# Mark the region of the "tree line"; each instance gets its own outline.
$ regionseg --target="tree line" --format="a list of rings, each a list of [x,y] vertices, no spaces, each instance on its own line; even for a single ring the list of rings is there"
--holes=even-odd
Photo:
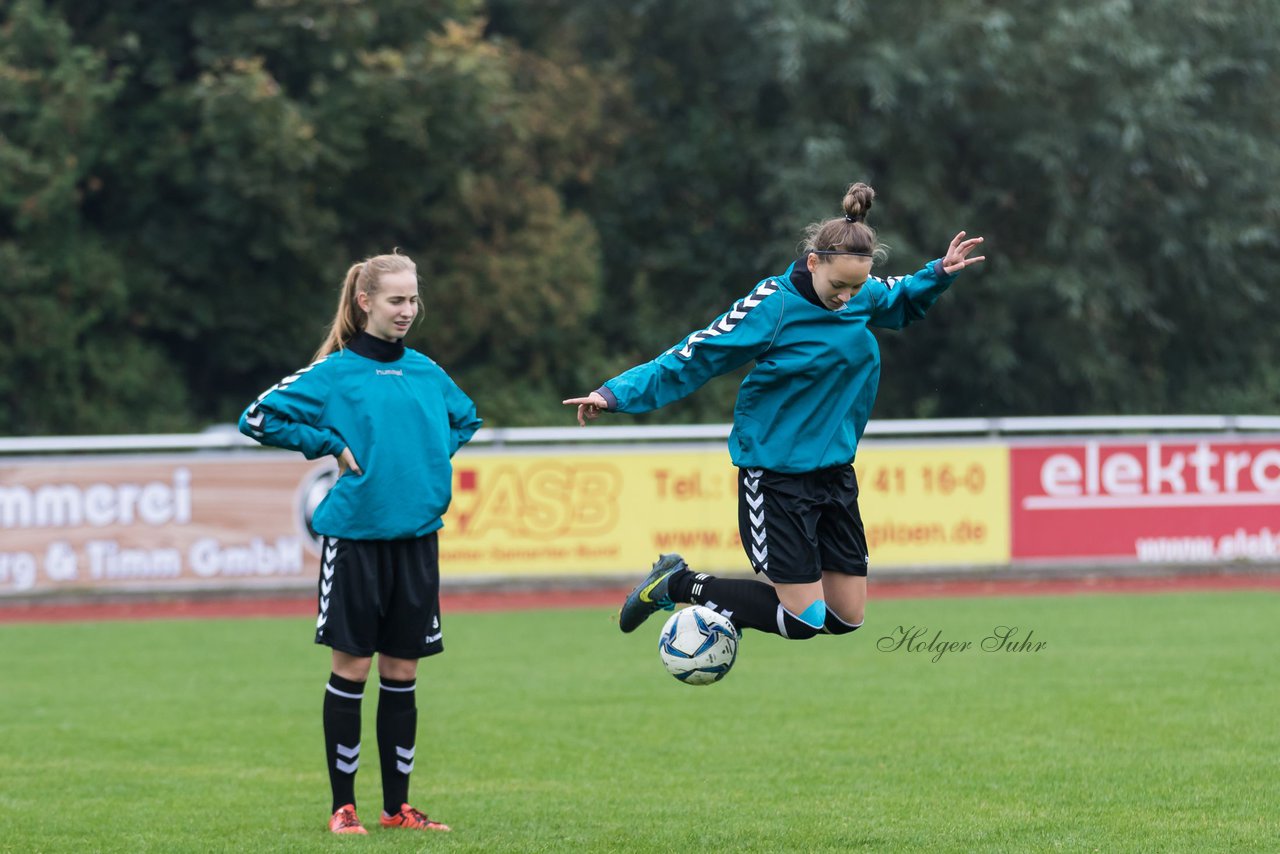
[[[233,419],[260,390],[307,362],[332,318],[343,273],[352,261],[398,247],[419,262],[425,316],[408,341],[440,362],[476,401],[489,426],[571,423],[559,401],[659,353],[793,259],[805,224],[837,214],[845,185],[863,179],[879,193],[869,221],[892,251],[880,274],[910,273],[941,253],[956,230],[985,235],[988,261],[959,281],[918,328],[879,336],[886,364],[877,417],[1131,413],[1274,412],[1280,409],[1280,312],[1271,296],[1280,268],[1279,2],[1202,3],[1191,0],[928,0],[880,5],[860,0],[539,0],[211,0],[197,4],[7,0],[0,9],[0,433],[12,435],[192,430]],[[728,421],[737,383],[727,377],[648,421]]]

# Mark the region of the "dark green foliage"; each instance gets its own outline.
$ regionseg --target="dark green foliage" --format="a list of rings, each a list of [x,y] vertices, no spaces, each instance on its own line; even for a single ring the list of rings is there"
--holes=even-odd
[[[609,143],[596,107],[603,87],[579,67],[554,63],[483,33],[482,4],[461,0],[452,3],[244,2],[173,6],[111,4],[109,8],[26,1],[8,13],[3,82],[18,132],[8,138],[3,161],[5,261],[25,277],[7,280],[13,317],[0,413],[2,432],[102,432],[231,420],[258,391],[309,360],[332,317],[342,276],[354,260],[398,247],[419,260],[427,300],[426,321],[412,341],[440,360],[478,400],[492,424],[528,418],[506,389],[558,402],[564,388],[587,379],[575,373],[583,350],[562,345],[586,325],[598,302],[599,260],[594,226],[564,198],[590,177]],[[34,29],[48,47],[19,46]],[[74,135],[52,124],[75,122]],[[28,383],[46,392],[37,403]]]
[[[40,4],[23,0],[12,8],[0,31],[0,234],[0,342],[0,430],[7,432],[58,433],[95,430],[127,432],[163,429],[185,423],[187,402],[181,372],[167,362],[164,350],[145,337],[146,320],[141,295],[131,292],[127,261],[82,214],[102,184],[93,171],[109,146],[109,112],[121,86],[100,54],[76,43],[64,22],[44,15]],[[171,405],[163,409],[150,406],[151,394],[167,395]]]
[[[615,329],[629,360],[651,354],[724,306],[761,276],[783,270],[806,223],[836,214],[842,190],[850,180],[870,181],[880,194],[872,220],[894,252],[882,272],[907,273],[940,254],[958,228],[987,236],[985,269],[964,277],[926,322],[902,334],[881,335],[887,370],[876,415],[884,417],[1131,412],[1275,411],[1280,404],[1275,328],[1280,313],[1267,291],[1280,274],[1280,149],[1275,145],[1280,47],[1275,2],[1245,2],[1220,12],[1184,2],[936,2],[874,5],[866,2],[613,3],[562,0],[533,17],[522,2],[497,3],[510,27],[543,47],[573,41],[603,69],[620,69],[633,94],[634,126],[617,168],[602,174],[591,207],[604,240],[611,298],[645,319],[639,327]],[[732,387],[703,397],[705,418],[726,420]]]
[[[1274,0],[1216,4],[1079,0],[873,4],[856,0],[743,0],[729,4],[648,0],[445,0],[218,0],[197,5],[16,0],[0,9],[0,342],[0,434],[192,429],[233,418],[255,393],[307,361],[326,329],[347,264],[396,245],[419,260],[427,314],[409,342],[437,358],[476,399],[490,426],[570,422],[557,402],[663,350],[791,260],[806,223],[836,214],[845,184],[866,179],[880,194],[871,220],[894,252],[880,273],[908,273],[939,254],[958,228],[987,236],[988,264],[963,278],[923,325],[881,336],[886,365],[878,417],[1135,412],[1270,412],[1280,407],[1278,310],[1269,292],[1280,275],[1280,147],[1276,147],[1280,37]],[[728,420],[736,384],[728,378],[650,420]]]

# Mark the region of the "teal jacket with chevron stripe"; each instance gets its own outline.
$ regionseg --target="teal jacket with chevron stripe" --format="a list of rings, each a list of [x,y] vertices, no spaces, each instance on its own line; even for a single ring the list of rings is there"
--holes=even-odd
[[[943,272],[939,259],[909,277],[871,278],[842,310],[833,311],[811,303],[798,292],[791,279],[795,263],[782,275],[764,279],[709,325],[690,334],[665,353],[610,380],[598,390],[612,411],[635,413],[650,411],[686,397],[711,379],[754,360],[755,365],[739,387],[729,447],[734,465],[795,474],[852,463],[879,389],[880,350],[870,327],[899,329],[920,318],[956,278]]]
[[[271,386],[242,413],[239,429],[263,444],[298,451],[310,459],[337,454],[349,446],[363,473],[344,472],[314,512],[312,525],[319,534],[357,540],[392,540],[422,537],[440,528],[452,496],[452,456],[482,425],[472,401],[434,360],[411,348],[398,348],[398,358],[378,358],[359,337],[348,348],[333,353]]]

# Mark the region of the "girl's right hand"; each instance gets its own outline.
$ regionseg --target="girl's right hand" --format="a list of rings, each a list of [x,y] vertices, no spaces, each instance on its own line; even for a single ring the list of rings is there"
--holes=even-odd
[[[357,475],[362,475],[362,471],[355,459],[349,447],[344,447],[340,454],[336,457],[338,464],[340,477],[349,470],[353,472]]]
[[[593,391],[585,397],[573,398],[562,400],[563,405],[577,406],[577,419],[580,426],[586,426],[586,422],[598,418],[601,411],[607,411],[608,405],[604,398],[598,393]]]

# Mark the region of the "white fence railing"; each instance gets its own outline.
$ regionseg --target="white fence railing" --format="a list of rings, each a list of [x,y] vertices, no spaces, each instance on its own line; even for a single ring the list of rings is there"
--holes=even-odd
[[[866,438],[883,439],[934,436],[1006,436],[1048,434],[1187,432],[1242,433],[1264,431],[1280,432],[1280,416],[1179,415],[1175,416],[1103,416],[924,419],[882,419],[869,422]],[[227,425],[192,434],[91,435],[34,437],[0,437],[0,455],[105,452],[227,449],[256,447],[257,443]],[[731,424],[708,424],[700,425],[593,425],[586,429],[575,426],[515,428],[481,428],[473,438],[471,443],[493,446],[575,442],[657,442],[725,440],[729,435]]]

